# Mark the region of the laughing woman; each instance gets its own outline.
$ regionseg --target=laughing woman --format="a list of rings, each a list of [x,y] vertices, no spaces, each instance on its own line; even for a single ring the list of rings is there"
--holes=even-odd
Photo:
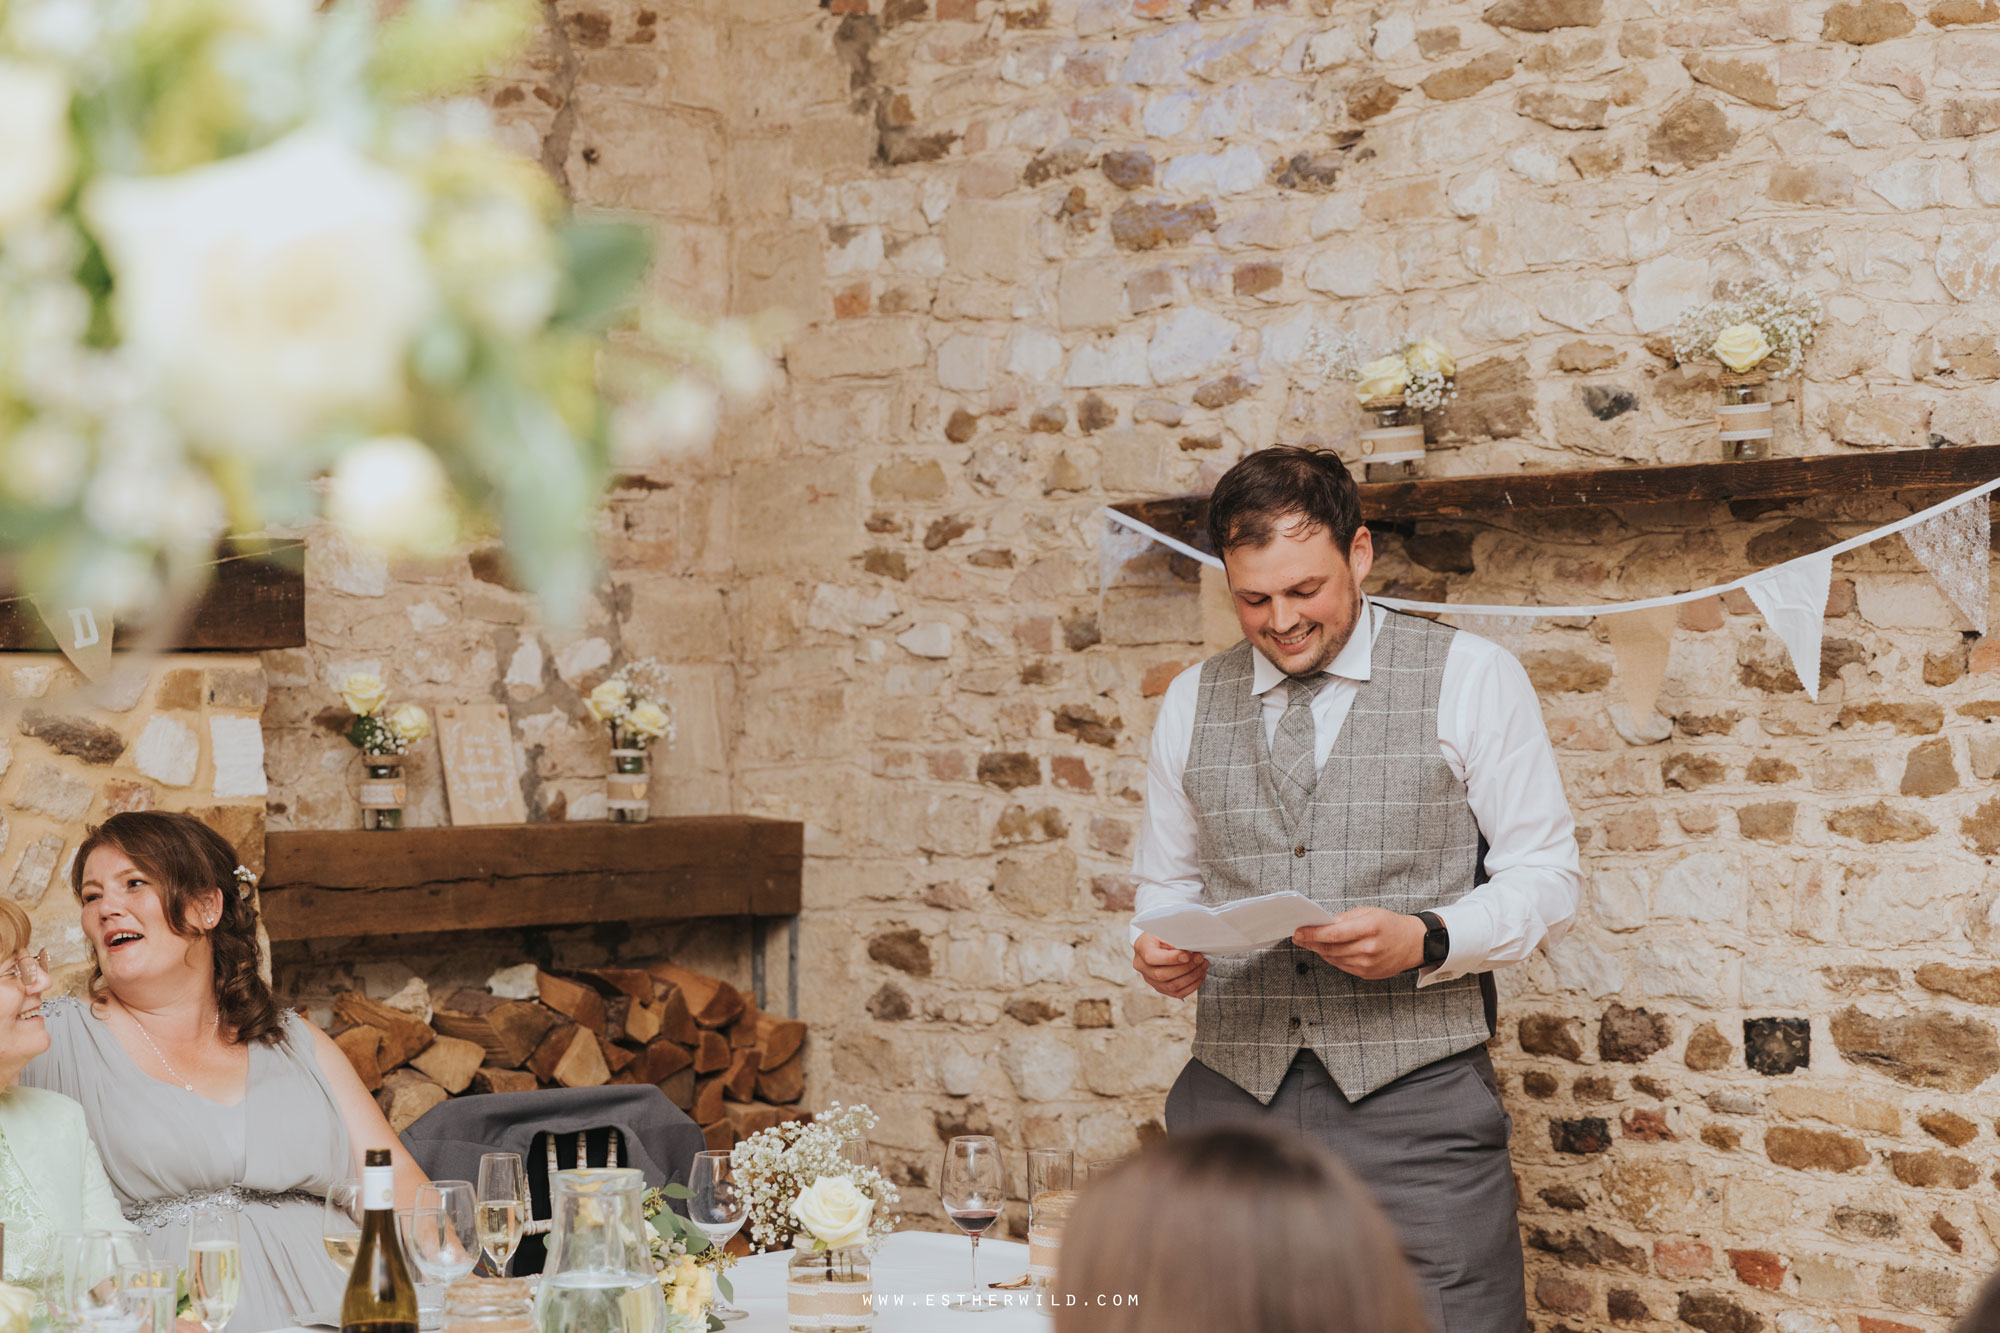
[[[29,954],[31,925],[21,907],[0,898],[0,1218],[7,1225],[4,1276],[6,1282],[36,1287],[53,1274],[57,1259],[56,1242],[59,1232],[82,1229],[130,1230],[112,1194],[79,1105],[55,1093],[14,1085],[26,1063],[47,1050],[51,1041],[39,1011],[41,998],[50,985],[46,953]]]
[[[189,1216],[203,1202],[235,1206],[241,1214],[242,1296],[229,1333],[264,1333],[336,1304],[346,1278],[326,1258],[320,1235],[323,1197],[333,1184],[355,1174],[365,1148],[393,1149],[400,1205],[409,1205],[422,1178],[337,1046],[297,1014],[282,1010],[259,972],[255,909],[229,843],[191,816],[155,812],[115,814],[85,839],[73,863],[72,882],[97,962],[88,1004],[65,998],[44,1003],[50,1050],[30,1065],[23,1080],[81,1101],[125,1216],[141,1225],[155,1254],[181,1254]]]

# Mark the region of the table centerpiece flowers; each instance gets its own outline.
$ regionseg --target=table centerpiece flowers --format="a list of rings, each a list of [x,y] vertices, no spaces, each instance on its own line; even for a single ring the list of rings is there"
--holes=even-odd
[[[1455,356],[1432,334],[1403,333],[1384,344],[1365,343],[1356,336],[1316,325],[1307,337],[1301,360],[1321,377],[1352,381],[1356,398],[1368,422],[1358,436],[1366,480],[1377,483],[1423,476],[1426,445],[1422,413],[1440,407],[1457,395]]]
[[[651,1253],[667,1303],[669,1323],[664,1333],[712,1333],[725,1327],[722,1321],[709,1312],[718,1291],[727,1300],[735,1296],[724,1274],[736,1259],[672,1209],[671,1200],[692,1197],[686,1185],[673,1184],[646,1192],[643,1204],[644,1214],[654,1233],[649,1239]]]
[[[1746,461],[1768,457],[1773,433],[1773,415],[1766,385],[1800,373],[1806,348],[1813,342],[1823,311],[1818,295],[1790,283],[1766,283],[1737,295],[1692,306],[1679,318],[1670,335],[1674,355],[1681,364],[1709,362],[1720,366],[1719,433],[1725,460]]]
[[[590,713],[609,729],[614,772],[606,778],[607,816],[612,822],[643,822],[649,817],[647,751],[651,744],[664,737],[671,743],[675,731],[667,699],[670,677],[666,668],[650,656],[627,664],[592,690],[585,700]]]
[[[860,1163],[843,1154],[843,1143],[864,1138],[878,1119],[867,1106],[834,1104],[810,1121],[787,1122],[744,1138],[732,1151],[731,1161],[749,1205],[746,1226],[753,1244],[764,1251],[791,1245],[787,1286],[789,1328],[827,1333],[864,1333],[873,1325],[873,1294],[870,1246],[895,1229],[898,1192],[877,1167]]]
[[[407,787],[402,774],[402,762],[411,745],[432,735],[429,714],[420,706],[409,702],[387,710],[388,690],[378,675],[358,671],[345,678],[339,693],[355,716],[344,736],[359,751],[363,775],[359,793],[364,830],[393,830],[402,828],[402,809],[407,801]]]

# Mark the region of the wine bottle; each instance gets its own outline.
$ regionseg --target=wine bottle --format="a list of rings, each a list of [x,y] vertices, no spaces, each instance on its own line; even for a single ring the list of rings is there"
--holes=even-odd
[[[365,1211],[359,1241],[341,1308],[341,1333],[419,1333],[416,1290],[396,1226],[392,1158],[388,1149],[368,1149],[365,1155],[362,1183],[362,1205]]]

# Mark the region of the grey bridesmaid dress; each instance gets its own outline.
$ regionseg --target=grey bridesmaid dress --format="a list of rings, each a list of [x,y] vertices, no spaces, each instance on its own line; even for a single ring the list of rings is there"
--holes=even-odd
[[[226,1333],[263,1333],[294,1326],[305,1313],[337,1308],[345,1277],[327,1256],[321,1239],[324,1195],[333,1184],[354,1174],[348,1136],[303,1018],[288,1012],[282,1043],[251,1045],[248,1090],[242,1101],[226,1106],[151,1076],[135,1064],[111,1030],[86,1004],[67,996],[43,1004],[51,1048],[27,1067],[21,1082],[59,1092],[82,1104],[111,1184],[127,1217],[143,1228],[150,1251],[159,1260],[186,1261],[187,1220],[195,1205],[219,1195],[240,1205],[243,1295]]]

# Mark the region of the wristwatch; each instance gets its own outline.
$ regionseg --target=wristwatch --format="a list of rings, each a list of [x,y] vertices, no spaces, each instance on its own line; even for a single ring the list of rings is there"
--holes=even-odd
[[[1423,945],[1422,966],[1429,967],[1443,964],[1448,957],[1450,946],[1448,929],[1442,919],[1434,912],[1424,911],[1416,914],[1426,927]]]

